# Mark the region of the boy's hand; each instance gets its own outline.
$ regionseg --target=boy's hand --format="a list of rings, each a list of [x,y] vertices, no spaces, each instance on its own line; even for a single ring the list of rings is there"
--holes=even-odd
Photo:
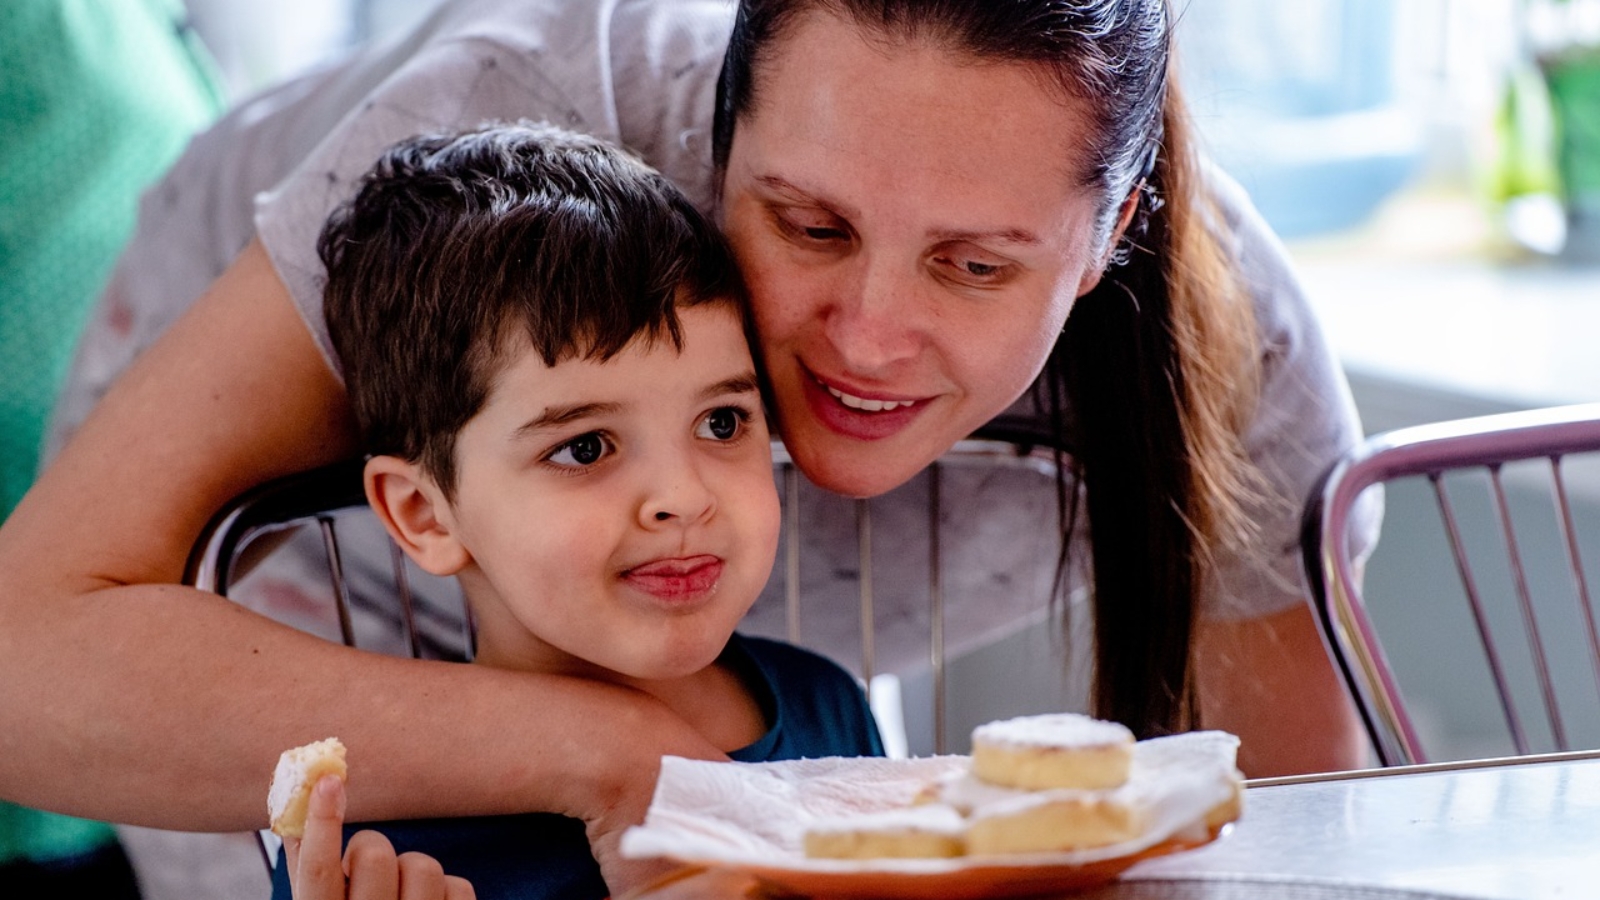
[[[445,875],[438,861],[421,853],[396,854],[388,839],[376,831],[362,831],[353,836],[341,859],[342,830],[345,807],[344,783],[335,776],[324,776],[315,786],[310,799],[303,839],[285,839],[286,863],[295,900],[473,900],[476,894],[467,880]]]

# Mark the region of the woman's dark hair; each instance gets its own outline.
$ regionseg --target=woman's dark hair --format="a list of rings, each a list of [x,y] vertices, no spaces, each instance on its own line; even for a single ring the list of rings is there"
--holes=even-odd
[[[331,215],[319,239],[318,251],[327,271],[324,310],[366,451],[417,461],[448,496],[453,496],[455,435],[481,408],[511,342],[525,338],[548,366],[569,358],[607,359],[641,337],[681,345],[676,307],[723,301],[742,309],[742,289],[731,255],[714,225],[659,173],[605,141],[544,126],[490,124],[464,133],[417,136],[391,147],[364,177],[355,196]]]
[[[713,132],[714,161],[725,168],[738,120],[760,107],[763,63],[804,14],[836,15],[887,41],[928,41],[976,59],[1039,65],[1069,97],[1089,109],[1096,125],[1078,178],[1100,194],[1098,238],[1109,242],[1127,199],[1138,202],[1134,217],[1097,288],[1078,300],[1034,389],[1048,415],[1049,441],[1066,451],[1066,464],[1083,488],[1092,550],[1095,644],[1094,712],[1148,736],[1196,727],[1199,722],[1192,655],[1193,627],[1217,547],[1244,547],[1248,528],[1240,505],[1257,483],[1239,437],[1257,392],[1254,316],[1213,231],[1223,225],[1199,182],[1181,102],[1170,77],[1172,20],[1164,0],[742,0],[719,82]],[[1066,545],[1080,511],[1077,492],[1061,482],[1062,551],[1059,582],[1066,584],[1071,556]]]

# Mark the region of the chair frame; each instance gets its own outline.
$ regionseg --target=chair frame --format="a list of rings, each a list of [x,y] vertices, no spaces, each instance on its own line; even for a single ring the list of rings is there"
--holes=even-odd
[[[194,544],[183,583],[223,596],[247,566],[251,544],[260,538],[313,523],[319,528],[327,555],[333,596],[343,643],[356,646],[350,614],[350,595],[344,579],[335,524],[338,514],[368,507],[362,484],[363,460],[352,459],[278,479],[241,494],[213,517]],[[1065,456],[1046,431],[1023,424],[995,423],[957,444],[931,465],[929,521],[940,520],[940,472],[949,466],[1013,466],[1054,478]],[[933,715],[936,752],[943,753],[947,699],[941,540],[938,527],[930,529],[928,597],[930,622],[928,657],[933,679]],[[855,502],[860,557],[859,614],[863,636],[859,669],[869,688],[877,671],[873,638],[874,624],[870,501],[862,499]],[[796,504],[784,504],[786,543],[780,561],[785,578],[786,630],[789,641],[802,644],[799,586],[802,529]],[[413,658],[422,656],[402,552],[390,541],[393,576],[399,595],[401,624]],[[773,469],[781,475],[787,496],[795,495],[800,475],[784,445],[773,442]],[[470,610],[466,610],[464,644],[469,660],[475,645]]]
[[[226,597],[232,584],[247,569],[250,544],[260,538],[310,524],[318,526],[327,555],[332,592],[342,641],[347,646],[356,646],[350,610],[350,595],[344,574],[335,522],[339,514],[368,507],[362,480],[364,460],[352,459],[280,478],[241,494],[215,515],[193,545],[183,583]],[[401,626],[412,658],[421,658],[422,652],[402,551],[390,541],[391,567],[398,595]],[[473,630],[468,610],[464,637],[468,659],[474,650]]]
[[[1557,744],[1567,749],[1549,668],[1539,641],[1528,585],[1501,478],[1501,467],[1507,463],[1544,458],[1551,464],[1554,503],[1583,620],[1587,625],[1591,660],[1600,688],[1600,642],[1561,468],[1563,456],[1600,450],[1600,405],[1595,403],[1497,414],[1400,429],[1372,437],[1343,456],[1328,470],[1306,503],[1302,537],[1304,572],[1325,642],[1358,707],[1382,766],[1425,762],[1427,758],[1367,610],[1349,538],[1350,514],[1365,489],[1406,476],[1426,476],[1432,483],[1455,560],[1484,647],[1506,721],[1519,756],[1531,752],[1521,718],[1507,688],[1497,648],[1486,624],[1484,600],[1475,582],[1442,480],[1446,472],[1478,468],[1488,472],[1521,614],[1528,636],[1545,708]]]
[[[273,480],[241,494],[213,516],[194,543],[186,567],[183,583],[225,597],[250,566],[252,553],[276,547],[271,537],[315,523],[322,537],[342,641],[347,647],[356,645],[335,520],[342,514],[369,507],[363,485],[364,460],[351,459]],[[930,466],[929,521],[940,521],[940,473],[943,468],[975,465],[1016,467],[1054,477],[1064,456],[1047,433],[1024,425],[995,424],[959,443]],[[943,753],[947,701],[943,582],[939,527],[930,528],[928,597],[930,614],[929,661],[933,676],[933,714],[936,752]],[[861,671],[870,689],[875,668],[870,502],[864,499],[855,501],[860,557],[859,601],[862,636]],[[799,581],[801,534],[797,503],[784,504],[787,539],[782,561],[786,582],[786,627],[790,642],[801,643]],[[412,657],[420,658],[421,650],[402,551],[390,540],[391,561],[400,607],[401,624]],[[800,474],[782,443],[773,442],[773,466],[783,479],[787,496],[795,496]],[[275,866],[276,837],[263,830],[256,837],[268,872]],[[464,644],[469,660],[475,648],[475,628],[469,608],[464,610]]]

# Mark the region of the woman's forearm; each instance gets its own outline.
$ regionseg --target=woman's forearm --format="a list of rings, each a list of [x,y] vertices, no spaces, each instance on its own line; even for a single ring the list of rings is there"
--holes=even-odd
[[[281,749],[336,734],[350,747],[352,820],[547,810],[593,819],[612,813],[636,817],[648,799],[660,753],[714,756],[714,751],[651,699],[624,689],[576,680],[518,674],[459,664],[400,660],[344,648],[282,627],[220,598],[177,587],[144,586],[109,589],[49,602],[49,615],[7,616],[1,640],[6,699],[0,706],[0,795],[26,804],[101,819],[175,829],[240,830],[264,825],[266,785]]]
[[[1196,632],[1196,650],[1203,726],[1233,732],[1241,738],[1239,765],[1247,777],[1262,777],[1355,769],[1367,765],[1368,743],[1356,712],[1327,655],[1309,607],[1295,607],[1277,614],[1233,622],[1201,622]]]
[[[252,244],[209,292],[125,373],[0,529],[0,797],[36,806],[119,821],[188,829],[249,828],[263,823],[265,790],[278,752],[297,743],[337,734],[352,753],[351,810],[359,818],[527,810],[566,812],[613,827],[644,810],[660,753],[710,753],[686,725],[643,696],[595,684],[380,657],[305,636],[214,596],[177,586],[190,546],[207,519],[231,497],[268,479],[347,457],[356,449],[348,402],[259,244]]]

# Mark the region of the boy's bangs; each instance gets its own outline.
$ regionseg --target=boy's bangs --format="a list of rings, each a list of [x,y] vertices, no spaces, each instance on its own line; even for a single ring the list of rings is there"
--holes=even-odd
[[[570,198],[517,230],[516,239],[500,245],[504,250],[498,265],[501,296],[512,298],[506,316],[520,319],[533,346],[548,366],[569,358],[607,360],[636,341],[667,341],[680,350],[682,341],[676,308],[717,300],[737,304],[740,295],[731,260],[719,240],[708,240],[705,230],[689,226],[682,212],[660,195],[646,195],[619,209],[606,209],[600,198]],[[619,212],[633,213],[626,222],[618,221]]]

